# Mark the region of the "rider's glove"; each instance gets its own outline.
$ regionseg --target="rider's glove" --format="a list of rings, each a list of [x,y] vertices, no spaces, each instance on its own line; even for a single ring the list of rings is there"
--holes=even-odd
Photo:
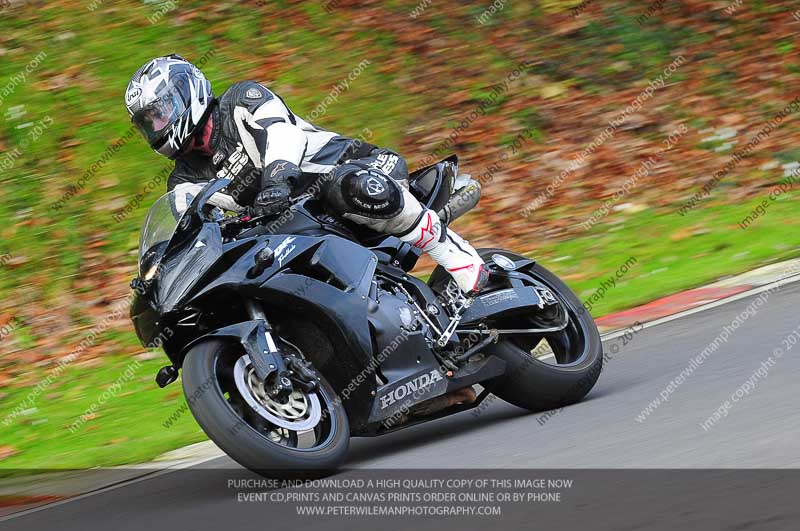
[[[257,196],[253,204],[253,213],[260,216],[277,214],[288,208],[292,189],[301,180],[302,172],[296,164],[283,160],[276,160],[269,164],[265,169],[262,176],[262,190]]]
[[[256,216],[264,216],[278,214],[289,207],[290,188],[286,185],[275,185],[266,189],[259,193],[254,202],[252,212]]]

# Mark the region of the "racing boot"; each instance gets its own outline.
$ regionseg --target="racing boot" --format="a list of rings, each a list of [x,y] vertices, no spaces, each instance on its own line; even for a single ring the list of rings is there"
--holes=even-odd
[[[444,228],[437,214],[428,209],[424,209],[418,222],[403,234],[398,236],[401,240],[418,248],[429,255],[434,261],[445,269],[453,278],[460,289],[466,296],[473,296],[479,293],[485,286],[488,281],[489,275],[484,262],[473,247],[466,241],[449,228]]]

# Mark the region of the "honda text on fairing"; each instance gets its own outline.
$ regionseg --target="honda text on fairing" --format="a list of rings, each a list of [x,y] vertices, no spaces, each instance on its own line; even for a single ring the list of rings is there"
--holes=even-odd
[[[277,216],[224,215],[212,198],[231,181],[218,178],[192,198],[170,192],[157,201],[148,213],[141,236],[139,275],[131,284],[138,292],[130,313],[141,342],[147,346],[160,337],[171,364],[160,369],[155,381],[162,387],[174,382],[182,370],[183,389],[194,417],[211,440],[243,466],[270,476],[319,475],[336,469],[345,459],[351,436],[376,436],[476,407],[490,394],[532,411],[558,408],[582,399],[594,385],[602,368],[602,346],[596,326],[575,295],[557,277],[529,258],[501,249],[480,249],[490,274],[487,286],[473,298],[463,295],[443,268],[437,266],[427,283],[409,274],[422,252],[409,243],[327,215],[318,200],[307,196],[295,199],[289,211]],[[476,206],[480,195],[479,183],[457,172],[456,156],[411,174],[410,191],[446,224]]]

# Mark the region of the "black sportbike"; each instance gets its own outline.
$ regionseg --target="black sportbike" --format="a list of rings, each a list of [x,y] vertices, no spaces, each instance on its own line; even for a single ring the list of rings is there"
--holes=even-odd
[[[231,182],[221,179],[209,183],[195,196],[179,197],[172,191],[157,201],[148,213],[141,236],[139,276],[131,283],[136,292],[130,315],[143,345],[162,345],[171,363],[160,370],[155,380],[161,388],[175,381],[181,368],[183,388],[191,412],[208,437],[244,467],[275,477],[323,475],[336,469],[345,459],[351,436],[375,436],[477,407],[490,394],[533,412],[557,408],[581,400],[593,387],[602,369],[602,345],[596,325],[572,291],[552,273],[525,256],[499,249],[479,249],[490,271],[490,284],[477,296],[466,299],[440,267],[425,282],[409,274],[421,252],[395,237],[387,237],[330,216],[311,194],[295,198],[290,209],[271,219],[229,214],[214,206],[214,195]],[[411,174],[409,182],[412,193],[448,223],[478,204],[480,184],[457,171],[456,156]]]

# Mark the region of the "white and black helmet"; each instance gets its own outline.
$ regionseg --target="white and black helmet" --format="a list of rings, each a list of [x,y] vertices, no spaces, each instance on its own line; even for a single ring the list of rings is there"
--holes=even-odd
[[[191,139],[204,118],[213,98],[211,84],[197,67],[177,55],[156,58],[148,62],[135,73],[128,85],[125,98],[127,108],[133,123],[155,151],[169,158],[178,156]]]

